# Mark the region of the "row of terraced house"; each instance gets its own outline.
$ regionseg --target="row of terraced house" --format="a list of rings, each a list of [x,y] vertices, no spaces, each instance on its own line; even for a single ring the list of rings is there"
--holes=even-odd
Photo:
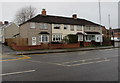
[[[22,44],[24,44],[24,42],[26,42],[28,46],[32,45],[32,46],[44,44],[47,44],[51,42],[60,42],[68,36],[66,35],[72,34],[77,35],[78,39],[78,42],[90,42],[94,40],[95,42],[99,43],[99,44],[103,42],[103,36],[105,36],[108,34],[106,33],[102,34],[102,32],[107,30],[104,30],[105,27],[90,21],[83,19],[77,18],[77,14],[73,14],[71,18],[69,17],[56,16],[48,15],[47,16],[46,11],[44,8],[41,12],[41,14],[39,14],[31,19],[19,25],[19,27],[16,26],[18,30],[14,29],[11,30],[12,32],[8,34],[8,35],[15,32],[18,32],[13,35],[11,35],[15,38],[20,38],[27,39],[26,41],[20,41],[23,42]]]
[[[102,28],[98,24],[88,21],[84,19],[79,19],[75,13],[71,18],[65,17],[56,16],[46,15],[46,11],[44,8],[42,11],[42,14],[40,14],[29,20],[20,25],[20,37],[23,38],[28,38],[28,45],[38,45],[42,43],[55,42],[61,42],[64,37],[65,37],[69,34],[77,34],[78,36],[78,41],[83,41],[83,39],[85,39],[86,42],[91,42],[91,40],[95,40],[97,42],[102,42]],[[86,36],[84,36],[85,38],[83,38],[83,36],[84,34]]]

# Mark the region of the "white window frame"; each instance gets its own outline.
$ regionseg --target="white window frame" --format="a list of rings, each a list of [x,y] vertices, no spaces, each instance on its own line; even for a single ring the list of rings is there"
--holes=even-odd
[[[49,35],[43,34],[42,33],[39,37],[39,42],[45,42],[49,42]],[[44,35],[45,36],[47,37],[47,41],[44,40],[46,39],[43,40],[42,38],[44,37],[45,39]]]
[[[83,35],[78,35],[78,41],[83,41]]]
[[[77,27],[77,31],[82,31],[82,26],[78,25]]]
[[[54,30],[55,28],[55,27],[59,27],[59,30],[61,25],[59,24],[54,24]]]
[[[33,29],[35,28],[35,23],[30,23],[30,28],[34,28]]]
[[[40,29],[44,29],[42,30],[47,29],[48,29],[48,24],[46,23],[40,23]]]
[[[75,31],[74,25],[71,25],[70,27],[70,31]]]
[[[52,36],[52,41],[57,42],[61,42],[62,39],[62,35],[60,34],[53,34]],[[57,37],[61,38],[57,40]],[[55,38],[55,40],[53,40],[54,36]]]
[[[91,35],[86,35],[86,41],[91,41],[91,37],[90,39]]]

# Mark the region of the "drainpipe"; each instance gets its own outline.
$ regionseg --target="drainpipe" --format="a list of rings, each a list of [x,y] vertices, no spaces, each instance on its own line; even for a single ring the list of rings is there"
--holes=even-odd
[[[84,48],[85,36],[85,31],[84,30],[85,26],[82,26],[83,36],[83,46]]]

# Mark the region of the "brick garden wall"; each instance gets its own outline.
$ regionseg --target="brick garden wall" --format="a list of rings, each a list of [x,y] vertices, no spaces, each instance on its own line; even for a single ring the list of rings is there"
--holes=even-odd
[[[43,44],[39,45],[31,46],[33,45],[25,46],[18,46],[15,44],[11,44],[11,48],[15,50],[21,51],[30,50],[34,50],[41,49],[45,49],[44,45]]]
[[[80,47],[80,43],[77,43],[73,44],[49,44],[49,49],[54,49],[67,48],[79,48]]]
[[[88,47],[92,45],[92,42],[84,42],[84,47]]]
[[[11,44],[12,49],[21,51],[30,50],[44,49],[56,49],[69,48],[79,48],[80,46],[80,44],[78,43],[74,43],[76,44],[47,44],[49,45],[44,44],[32,46],[33,45],[29,46],[18,46],[15,44]]]

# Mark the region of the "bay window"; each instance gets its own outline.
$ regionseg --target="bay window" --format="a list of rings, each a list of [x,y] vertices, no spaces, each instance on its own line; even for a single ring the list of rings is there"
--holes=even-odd
[[[49,42],[49,35],[40,35],[39,40],[41,42]]]
[[[56,34],[52,36],[52,41],[61,41],[62,39],[62,35],[58,34]]]
[[[40,25],[40,29],[48,29],[48,24],[45,23],[41,23]]]

